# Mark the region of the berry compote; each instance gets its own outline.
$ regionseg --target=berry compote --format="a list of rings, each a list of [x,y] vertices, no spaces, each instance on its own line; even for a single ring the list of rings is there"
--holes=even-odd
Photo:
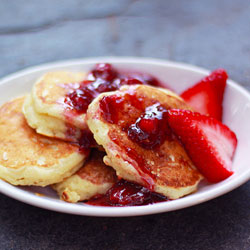
[[[102,117],[108,122],[112,124],[118,124],[118,120],[120,123],[122,119],[121,119],[126,109],[125,105],[129,105],[129,106],[134,108],[132,113],[139,112],[140,115],[135,122],[128,121],[122,126],[122,130],[127,132],[127,134],[131,141],[135,142],[145,149],[153,149],[161,145],[166,139],[168,136],[171,140],[172,133],[168,125],[167,116],[168,118],[167,112],[168,113],[167,109],[157,102],[149,106],[144,106],[143,99],[134,94],[126,94],[122,96],[112,95],[103,97],[100,101],[100,109],[102,113]]]
[[[144,113],[137,119],[135,123],[131,124],[127,130],[128,136],[131,140],[137,143],[142,147],[148,149],[153,149],[156,147],[161,145],[165,140],[167,136],[171,136],[171,132],[168,126],[167,117],[167,109],[166,109],[158,103],[154,104],[154,105],[147,107]]]
[[[146,205],[164,201],[168,200],[165,196],[152,192],[148,189],[140,185],[129,182],[122,179],[115,184],[103,195],[98,195],[94,197],[87,202],[86,203],[90,205],[107,206],[133,206]]]
[[[82,129],[81,134],[79,140],[78,138],[78,143],[80,148],[80,152],[85,152],[91,148],[96,147],[97,147],[97,144],[95,140],[91,131],[87,129],[83,130]]]
[[[132,73],[120,73],[111,65],[107,63],[101,63],[96,65],[94,69],[88,74],[87,79],[80,83],[78,88],[74,90],[67,94],[64,101],[68,109],[77,114],[82,114],[86,113],[88,106],[96,96],[97,97],[100,93],[112,91],[119,89],[123,85],[147,84],[148,85],[158,86],[160,85],[159,81],[155,78],[151,76],[146,74]]]

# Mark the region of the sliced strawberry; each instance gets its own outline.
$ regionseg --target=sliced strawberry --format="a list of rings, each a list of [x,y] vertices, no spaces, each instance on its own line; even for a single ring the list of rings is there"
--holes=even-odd
[[[171,109],[168,113],[168,121],[171,128],[183,144],[189,156],[197,168],[209,182],[218,182],[225,179],[233,174],[232,168],[232,160],[237,144],[237,139],[235,134],[228,127],[217,120],[211,117],[194,112],[185,110]]]
[[[226,81],[228,76],[225,70],[221,69],[216,69],[218,70],[213,71],[210,75],[204,78],[192,87],[183,92],[181,96],[186,102],[198,112],[202,114],[210,115],[220,121],[222,120],[222,106],[224,91],[226,85]]]

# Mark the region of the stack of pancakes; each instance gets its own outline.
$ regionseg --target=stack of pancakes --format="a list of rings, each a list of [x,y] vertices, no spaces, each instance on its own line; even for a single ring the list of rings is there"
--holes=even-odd
[[[98,194],[104,194],[120,178],[140,184],[145,186],[145,175],[138,172],[138,168],[124,148],[128,147],[133,148],[138,155],[146,161],[151,172],[156,173],[152,190],[166,196],[171,199],[176,199],[195,191],[202,177],[193,165],[180,143],[176,139],[170,142],[166,140],[158,150],[147,150],[135,144],[118,126],[109,123],[102,118],[99,105],[103,97],[113,95],[123,95],[132,91],[143,95],[145,101],[152,98],[163,104],[167,104],[171,108],[181,108],[190,109],[182,99],[172,92],[158,88],[142,85],[124,86],[116,91],[103,93],[93,100],[86,113],[71,115],[64,100],[67,94],[79,87],[79,82],[84,81],[85,73],[61,72],[51,72],[46,74],[35,83],[30,94],[15,99],[4,104],[0,109],[0,178],[14,185],[28,185],[43,186],[52,185],[62,199],[69,202],[75,202],[89,199]],[[91,130],[99,147],[80,150],[78,143],[83,130]],[[111,139],[114,133],[121,143],[114,143]],[[126,120],[126,112],[122,118]]]

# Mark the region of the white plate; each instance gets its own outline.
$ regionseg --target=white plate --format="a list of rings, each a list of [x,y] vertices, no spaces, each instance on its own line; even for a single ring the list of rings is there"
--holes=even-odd
[[[0,191],[9,196],[20,201],[39,207],[60,212],[80,215],[99,216],[131,216],[151,214],[176,210],[204,202],[224,194],[234,189],[249,180],[250,176],[250,170],[249,166],[250,158],[249,150],[250,146],[250,135],[249,131],[250,125],[250,96],[248,92],[234,82],[229,79],[224,98],[224,111],[223,122],[229,126],[236,134],[238,138],[238,145],[233,164],[233,168],[234,174],[226,180],[216,184],[201,183],[197,192],[181,199],[144,206],[130,207],[102,207],[86,205],[82,203],[74,204],[67,203],[59,200],[55,192],[48,188],[26,187],[17,187],[0,180]],[[30,91],[35,80],[46,72],[58,70],[83,71],[87,71],[95,64],[99,62],[107,62],[111,63],[120,69],[130,69],[141,72],[146,72],[152,74],[165,83],[178,93],[181,92],[204,76],[208,74],[208,71],[197,67],[184,64],[155,59],[145,58],[123,57],[108,57],[104,58],[95,58],[74,60],[47,64],[27,69],[3,78],[0,82],[0,96],[1,104],[12,98]],[[46,196],[39,196],[35,193],[41,193]]]

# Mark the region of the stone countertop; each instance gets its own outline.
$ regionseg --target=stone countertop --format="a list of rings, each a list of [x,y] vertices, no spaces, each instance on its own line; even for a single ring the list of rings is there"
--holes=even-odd
[[[43,0],[1,0],[0,9],[0,77],[25,68],[42,63],[67,59],[100,56],[144,56],[184,62],[204,67],[211,70],[220,67],[225,68],[232,78],[250,91],[250,2],[246,0],[203,1],[199,0],[185,1],[155,0],[107,1],[95,0]],[[200,205],[173,212],[147,216],[126,218],[100,218],[68,215],[45,210],[27,205],[0,194],[0,249],[107,249],[206,249],[241,249],[250,249],[250,182],[223,196]]]

